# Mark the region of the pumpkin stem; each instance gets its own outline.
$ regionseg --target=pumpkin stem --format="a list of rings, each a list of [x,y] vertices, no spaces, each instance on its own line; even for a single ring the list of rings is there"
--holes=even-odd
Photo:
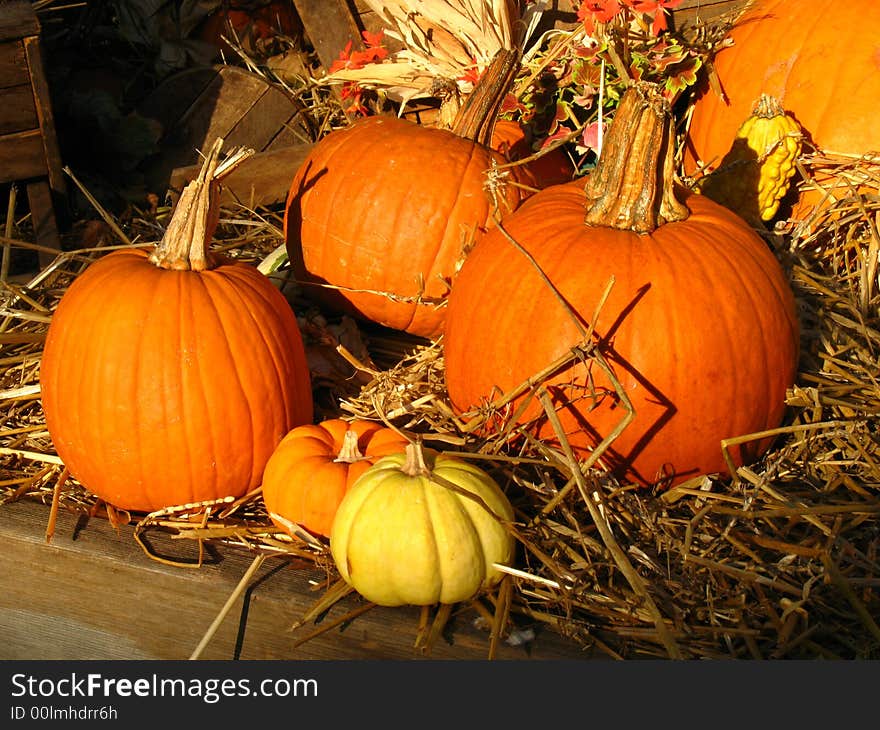
[[[171,220],[161,240],[156,246],[150,257],[151,262],[164,269],[201,271],[213,266],[208,250],[219,219],[220,181],[245,159],[254,153],[254,149],[238,148],[220,164],[219,157],[223,142],[223,138],[218,138],[207,154],[197,177],[185,186],[181,194]]]
[[[352,429],[348,429],[343,436],[343,440],[342,445],[334,461],[335,462],[353,463],[363,459],[364,455],[360,451],[358,447],[358,434]]]
[[[584,189],[588,200],[585,221],[587,225],[604,226],[644,233],[649,233],[665,223],[684,220],[689,216],[688,208],[675,196],[674,149],[674,130],[670,105],[657,84],[642,81],[632,84],[623,94],[595,169],[589,177]]]
[[[425,459],[424,450],[421,442],[418,440],[407,444],[405,451],[406,459],[400,470],[408,476],[426,476],[431,474],[431,470]]]
[[[498,51],[457,114],[452,129],[454,133],[488,147],[490,146],[496,120],[502,104],[514,79],[519,71],[521,54],[518,49],[502,49]]]

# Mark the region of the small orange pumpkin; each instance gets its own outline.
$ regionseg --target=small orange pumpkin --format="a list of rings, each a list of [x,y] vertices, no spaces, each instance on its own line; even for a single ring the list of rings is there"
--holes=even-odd
[[[354,481],[380,457],[404,452],[409,440],[397,431],[378,422],[359,419],[347,421],[341,417],[296,427],[286,435],[268,461],[263,477],[263,499],[272,521],[281,528],[291,531],[290,523],[301,526],[317,535],[329,536],[330,528],[339,504]]]

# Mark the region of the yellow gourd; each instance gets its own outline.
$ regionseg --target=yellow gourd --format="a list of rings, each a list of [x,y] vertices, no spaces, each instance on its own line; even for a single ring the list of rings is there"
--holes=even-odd
[[[467,461],[410,443],[404,452],[381,458],[358,478],[346,493],[337,510],[330,532],[330,551],[341,577],[367,600],[383,606],[451,604],[471,599],[479,592],[496,584],[503,575],[493,564],[508,564],[513,558],[515,541],[506,524],[513,520],[513,509],[504,492],[489,474]]]
[[[698,191],[735,212],[754,225],[771,220],[777,213],[781,199],[785,196],[795,171],[795,164],[802,150],[802,131],[797,121],[783,110],[777,99],[763,93],[755,104],[751,114],[740,127],[730,149],[717,169],[696,183]]]

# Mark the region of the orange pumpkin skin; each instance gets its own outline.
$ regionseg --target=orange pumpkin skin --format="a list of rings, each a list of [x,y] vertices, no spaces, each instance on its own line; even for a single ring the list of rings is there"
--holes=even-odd
[[[536,159],[525,164],[535,181],[537,187],[542,188],[571,181],[575,174],[574,164],[561,148],[556,148],[543,154]],[[524,159],[534,154],[522,125],[515,120],[499,119],[495,122],[492,138],[492,146],[511,160]]]
[[[606,227],[585,227],[583,180],[540,191],[504,222],[509,235],[528,250],[587,328],[598,308],[596,331],[604,355],[634,407],[635,417],[603,454],[603,464],[621,478],[648,485],[662,482],[668,486],[698,475],[726,471],[720,440],[778,426],[784,414],[786,390],[796,377],[799,343],[794,298],[779,264],[764,243],[740,218],[699,194],[685,198],[692,215],[684,221],[664,224],[646,236]],[[480,240],[463,267],[449,300],[447,327],[443,340],[447,389],[457,412],[464,413],[523,384],[582,342],[583,335],[532,265],[500,234],[492,232]],[[604,438],[609,437],[627,413],[606,374],[589,359],[546,380],[568,440],[579,457],[586,458]],[[736,464],[750,461],[769,445],[765,441],[730,450]],[[544,417],[535,431],[539,438],[558,443],[552,427]],[[535,398],[518,422],[524,424],[545,413]],[[600,310],[600,298],[613,276],[614,282]],[[521,397],[504,412],[515,412]]]
[[[263,478],[262,492],[265,505],[273,522],[280,527],[287,528],[283,521],[276,519],[274,514],[305,528],[314,534],[329,536],[333,519],[345,493],[361,474],[381,457],[404,452],[409,441],[400,433],[377,422],[357,419],[351,422],[339,418],[325,420],[318,424],[308,424],[296,427],[285,436],[267,463]],[[344,439],[348,430],[356,434],[358,451],[363,457],[353,461],[337,458],[344,449]]]
[[[880,128],[874,121],[880,99],[880,4],[874,0],[854,0],[844,3],[827,0],[758,0],[739,18],[729,35],[734,45],[720,49],[713,63],[721,84],[730,101],[726,104],[706,83],[693,107],[683,158],[685,174],[693,175],[700,161],[713,170],[731,146],[738,127],[749,117],[752,104],[764,93],[777,98],[785,111],[792,113],[801,126],[808,141],[824,152],[859,155],[880,150]],[[793,184],[787,199],[790,204],[779,211],[795,219],[801,219],[824,194],[810,191],[800,197]],[[816,180],[824,186],[830,181]]]
[[[368,117],[325,136],[314,147],[294,177],[287,200],[284,223],[288,254],[295,277],[309,285],[306,293],[329,308],[428,339],[442,332],[445,313],[444,303],[452,281],[469,247],[493,224],[493,198],[484,188],[487,169],[507,161],[500,153],[444,129],[425,127],[394,116]],[[525,192],[507,183],[496,192],[499,215],[516,208]],[[534,185],[529,175],[518,168],[509,173],[510,179]]]
[[[48,429],[58,453],[72,475],[97,496],[119,508],[147,512],[179,504],[245,494],[259,485],[265,463],[280,440],[294,425],[312,421],[310,378],[300,331],[290,305],[264,275],[244,263],[227,263],[203,272],[166,270],[152,264],[144,251],[124,249],[107,255],[92,264],[66,291],[52,318],[41,363],[42,402]]]

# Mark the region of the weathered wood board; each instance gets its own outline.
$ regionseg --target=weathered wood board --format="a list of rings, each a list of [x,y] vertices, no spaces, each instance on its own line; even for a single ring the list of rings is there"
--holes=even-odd
[[[67,196],[52,110],[50,92],[43,65],[40,37],[40,26],[31,3],[25,0],[7,0],[0,11],[0,183],[21,183],[26,190],[36,242],[45,248],[39,255],[41,265],[49,263],[61,247],[57,212]]]
[[[237,203],[252,209],[285,202],[290,182],[312,147],[311,143],[301,143],[256,153],[247,159],[224,179],[221,194],[221,203],[225,205]],[[180,192],[186,184],[197,177],[201,168],[200,163],[173,169],[169,183],[169,194],[174,205]]]
[[[221,65],[216,67],[194,68],[177,73],[165,81],[139,105],[139,113],[158,122],[163,130],[160,152],[144,164],[144,172],[149,184],[159,194],[165,193],[176,168],[200,165],[199,151],[208,148],[217,137],[223,137],[226,152],[241,144],[261,152],[275,150],[310,142],[303,106],[279,86],[271,83],[261,76],[241,68]]]
[[[80,530],[75,515],[61,510],[50,543],[44,538],[50,508],[31,500],[0,505],[0,660],[147,659],[189,659],[256,556],[244,548],[222,546],[199,568],[168,566],[147,555],[133,539],[131,525],[115,531],[105,519],[93,518]],[[266,659],[278,660],[337,659],[487,659],[488,632],[473,625],[477,614],[469,609],[454,617],[448,637],[436,640],[428,657],[414,649],[420,609],[373,607],[343,627],[336,627],[297,646],[293,644],[320,628],[322,624],[309,624],[294,631],[289,630],[322,595],[324,575],[311,561],[290,562],[288,557],[267,557],[200,655],[201,660]],[[589,659],[588,653],[546,628],[525,646],[500,645],[498,660]],[[323,620],[330,622],[363,603],[352,594],[332,607]],[[186,553],[188,547],[170,543],[156,546],[177,557]]]

